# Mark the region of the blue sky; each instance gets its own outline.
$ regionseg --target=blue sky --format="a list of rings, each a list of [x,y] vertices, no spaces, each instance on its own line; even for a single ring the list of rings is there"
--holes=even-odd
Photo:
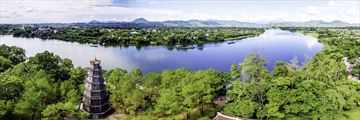
[[[154,21],[175,20],[185,20],[196,19],[205,20],[209,19],[226,20],[235,20],[247,22],[252,22],[265,23],[272,22],[295,21],[300,22],[312,20],[319,20],[328,21],[339,20],[351,23],[360,23],[360,0],[237,0],[176,0],[0,0],[0,23],[31,23],[58,22],[62,23],[79,22],[87,22],[92,20],[107,21],[130,21],[135,19],[141,17]]]

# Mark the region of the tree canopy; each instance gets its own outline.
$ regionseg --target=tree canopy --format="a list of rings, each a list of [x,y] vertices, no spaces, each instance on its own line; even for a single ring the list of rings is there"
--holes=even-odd
[[[352,80],[348,80],[348,75],[359,77],[359,41],[355,38],[360,34],[348,30],[316,29],[299,28],[295,30],[308,34],[315,34],[324,45],[324,49],[309,60],[300,64],[296,57],[288,63],[284,61],[278,61],[272,70],[266,69],[267,60],[256,54],[249,54],[241,63],[230,66],[230,72],[221,72],[211,69],[194,71],[183,68],[174,70],[165,70],[159,73],[151,73],[143,74],[139,68],[129,71],[119,68],[103,71],[106,80],[107,90],[110,94],[110,103],[117,113],[123,113],[127,116],[136,116],[128,119],[211,119],[219,111],[230,116],[255,119],[336,119],[343,111],[351,110],[360,106],[360,83]],[[55,54],[47,51],[39,53],[31,57],[26,58],[24,49],[12,46],[0,45],[0,119],[78,119],[87,118],[88,114],[78,109],[84,88],[83,81],[87,73],[85,68],[74,67],[70,59],[62,58]],[[95,29],[80,30],[80,35],[96,37],[101,36],[103,31]],[[229,102],[223,106],[214,104],[214,99],[225,96]],[[353,70],[347,71],[343,61],[344,57],[348,58]],[[188,40],[189,35],[179,34],[177,40]],[[206,39],[200,31],[193,34],[199,35],[199,39]],[[218,36],[228,36],[224,33]],[[172,40],[167,36],[163,38]],[[20,30],[17,34],[23,34]],[[193,113],[198,111],[198,115]]]

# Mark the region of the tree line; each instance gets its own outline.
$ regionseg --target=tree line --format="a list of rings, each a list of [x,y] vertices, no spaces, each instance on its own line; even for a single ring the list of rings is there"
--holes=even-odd
[[[0,25],[0,34],[7,34],[12,35],[16,37],[26,37],[31,38],[33,37],[45,39],[56,39],[65,41],[69,41],[83,43],[98,44],[107,46],[116,45],[124,46],[135,45],[139,46],[144,45],[164,45],[168,46],[181,45],[185,46],[189,45],[198,44],[200,45],[204,43],[211,42],[218,42],[226,40],[239,39],[247,37],[254,36],[261,34],[264,30],[256,28],[147,28],[141,29],[139,28],[135,29],[115,28],[93,27],[45,27],[13,25]]]

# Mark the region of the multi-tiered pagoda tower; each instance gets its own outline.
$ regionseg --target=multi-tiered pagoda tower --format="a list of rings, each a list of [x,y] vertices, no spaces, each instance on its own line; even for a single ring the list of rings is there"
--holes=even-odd
[[[109,104],[108,105],[109,96],[106,91],[105,88],[104,79],[102,75],[102,69],[100,65],[101,61],[96,59],[90,61],[91,66],[88,71],[88,75],[84,81],[85,83],[85,89],[83,95],[83,99],[79,109],[81,109],[91,114],[92,118],[97,118],[102,115],[106,114],[111,108]]]

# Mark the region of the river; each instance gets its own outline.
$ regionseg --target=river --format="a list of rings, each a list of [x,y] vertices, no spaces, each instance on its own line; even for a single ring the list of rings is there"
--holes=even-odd
[[[203,44],[203,46],[185,50],[181,49],[171,48],[164,46],[144,46],[140,48],[136,48],[135,46],[123,47],[106,47],[102,46],[96,47],[92,47],[87,44],[83,44],[68,42],[57,40],[44,40],[37,38],[18,38],[8,35],[0,36],[0,44],[4,44],[12,46],[17,46],[25,49],[27,57],[33,56],[37,53],[47,51],[53,52],[61,57],[71,59],[76,67],[77,66],[87,67],[90,65],[89,61],[95,57],[101,60],[104,69],[122,68],[128,70],[139,68],[145,73],[152,72],[159,72],[166,69],[186,68],[192,70],[208,69],[211,68],[221,71],[230,71],[230,65],[240,63],[249,53],[257,53],[268,61],[267,69],[271,70],[277,61],[284,61],[288,62],[296,56],[300,62],[304,61],[306,56],[312,56],[323,49],[323,45],[316,40],[316,38],[297,33],[275,29],[271,29],[258,36],[235,41],[234,45],[226,42],[210,43]]]

